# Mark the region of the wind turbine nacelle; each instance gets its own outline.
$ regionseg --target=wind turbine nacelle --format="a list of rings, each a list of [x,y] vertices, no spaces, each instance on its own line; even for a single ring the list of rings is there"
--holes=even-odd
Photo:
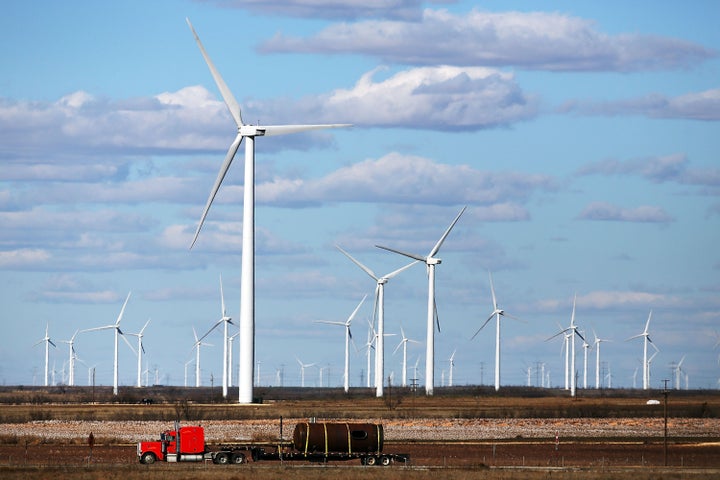
[[[242,125],[237,131],[243,136],[248,137],[261,136],[265,135],[265,129],[261,127],[250,125]]]
[[[426,261],[427,265],[438,265],[442,263],[442,260],[439,258],[428,258]]]

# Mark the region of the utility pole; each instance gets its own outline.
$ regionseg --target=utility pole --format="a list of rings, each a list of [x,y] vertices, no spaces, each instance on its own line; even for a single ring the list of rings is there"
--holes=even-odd
[[[663,392],[664,398],[664,465],[668,467],[668,446],[667,442],[668,438],[668,393],[669,395],[668,386],[668,379],[664,379],[664,388]]]

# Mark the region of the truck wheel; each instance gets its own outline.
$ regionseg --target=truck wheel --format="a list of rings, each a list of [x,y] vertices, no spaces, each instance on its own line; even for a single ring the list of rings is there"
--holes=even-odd
[[[391,461],[391,457],[387,456],[384,455],[380,457],[380,463],[382,466],[386,466],[390,465]]]
[[[242,464],[246,462],[246,458],[244,454],[239,452],[234,452],[236,453],[233,453],[230,459],[231,463],[236,464]]]
[[[227,453],[221,452],[216,455],[215,459],[215,463],[220,464],[228,464],[229,462],[229,457]]]
[[[149,453],[142,454],[140,462],[143,464],[151,464],[155,463],[156,459],[155,455],[152,453],[147,452]]]
[[[371,456],[366,457],[366,465],[372,466],[376,465],[377,461],[377,459],[376,457],[371,455]]]

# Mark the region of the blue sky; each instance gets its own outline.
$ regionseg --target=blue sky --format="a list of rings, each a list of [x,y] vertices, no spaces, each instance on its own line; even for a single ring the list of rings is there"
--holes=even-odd
[[[494,365],[494,325],[469,340],[492,310],[488,271],[492,271],[499,305],[524,322],[505,319],[502,331],[502,384],[511,386],[537,382],[535,366],[543,364],[553,386],[565,383],[561,340],[545,341],[570,323],[573,296],[577,295],[576,323],[592,343],[593,331],[604,340],[600,359],[614,386],[641,385],[642,341],[626,339],[641,332],[652,309],[651,338],[660,350],[652,365],[651,385],[658,388],[680,359],[690,388],[717,388],[720,320],[720,179],[718,122],[720,118],[720,6],[715,2],[507,2],[422,1],[184,1],[13,1],[3,3],[0,92],[0,296],[4,332],[0,347],[0,380],[5,384],[41,384],[44,365],[43,338],[46,321],[57,348],[50,353],[60,383],[69,339],[76,330],[114,323],[127,293],[133,291],[121,327],[135,333],[151,318],[145,337],[148,364],[164,383],[183,384],[185,363],[192,358],[192,327],[205,332],[220,316],[219,276],[223,277],[228,314],[237,320],[239,310],[242,155],[235,160],[192,252],[188,248],[208,194],[236,130],[186,24],[188,16],[251,123],[352,123],[354,128],[257,140],[256,147],[257,202],[256,351],[262,385],[275,384],[280,370],[286,386],[301,382],[297,359],[323,367],[325,385],[342,385],[343,331],[315,320],[344,321],[366,293],[371,300],[375,283],[335,248],[338,244],[379,274],[404,266],[405,258],[375,248],[376,243],[414,252],[428,251],[464,205],[468,207],[441,249],[442,264],[437,268],[437,302],[442,332],[436,334],[436,387],[449,380],[448,358],[455,351],[454,384],[491,384]],[[421,265],[392,278],[386,289],[386,330],[424,342],[427,281]],[[87,366],[96,366],[98,384],[112,384],[112,338],[110,332],[91,332],[77,337],[77,383],[86,384]],[[211,334],[202,355],[202,384],[219,383],[222,351],[220,335]],[[373,302],[367,301],[352,323],[358,350],[364,345]],[[132,385],[135,377],[134,355],[121,343],[120,384]],[[386,374],[401,379],[401,354],[392,354],[399,337],[386,340]],[[351,385],[360,386],[366,358],[362,352],[351,355]],[[422,385],[424,346],[410,345],[409,363],[419,362]],[[306,373],[306,384],[319,383],[317,366]],[[595,350],[590,350],[589,383],[594,384]],[[583,352],[578,347],[577,363],[582,386]]]

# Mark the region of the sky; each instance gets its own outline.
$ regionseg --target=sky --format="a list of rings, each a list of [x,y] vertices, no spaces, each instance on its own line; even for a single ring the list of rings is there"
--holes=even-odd
[[[125,333],[143,332],[149,383],[194,384],[193,328],[204,334],[221,316],[220,277],[228,314],[236,324],[239,315],[243,174],[242,148],[231,167],[193,249],[188,249],[213,183],[236,129],[184,19],[189,18],[250,123],[350,123],[351,128],[256,139],[256,384],[300,385],[300,362],[316,365],[305,370],[307,386],[341,386],[344,356],[344,329],[317,321],[346,321],[364,295],[369,296],[352,322],[351,387],[367,384],[366,349],[376,283],[335,247],[339,246],[381,276],[404,266],[408,258],[376,248],[376,244],[426,255],[463,207],[468,206],[439,251],[436,300],[440,329],[435,335],[435,387],[449,385],[451,355],[453,385],[493,384],[495,327],[492,321],[471,339],[493,310],[489,271],[499,305],[509,315],[502,320],[501,385],[564,385],[563,335],[551,338],[569,325],[575,297],[575,323],[590,345],[600,337],[602,386],[640,387],[643,340],[629,338],[642,333],[651,311],[650,337],[659,351],[651,364],[651,387],[659,389],[681,360],[681,387],[720,389],[720,128],[720,3],[713,1],[485,1],[169,0],[120,2],[15,0],[3,2],[0,90],[0,383],[7,385],[43,384],[45,328],[57,348],[50,347],[51,382],[67,382],[68,339],[78,330],[113,324],[131,291],[120,326]],[[389,280],[385,296],[386,368],[396,386],[402,377],[401,327],[409,339],[407,376],[424,385],[427,289],[426,269],[419,264]],[[76,336],[76,384],[86,385],[92,367],[97,385],[112,385],[112,331],[94,331]],[[220,385],[223,337],[213,331],[201,351],[201,384]],[[136,355],[120,341],[120,385],[135,384]],[[576,343],[578,387],[584,386],[584,348]],[[587,385],[595,385],[595,348],[588,348]]]

